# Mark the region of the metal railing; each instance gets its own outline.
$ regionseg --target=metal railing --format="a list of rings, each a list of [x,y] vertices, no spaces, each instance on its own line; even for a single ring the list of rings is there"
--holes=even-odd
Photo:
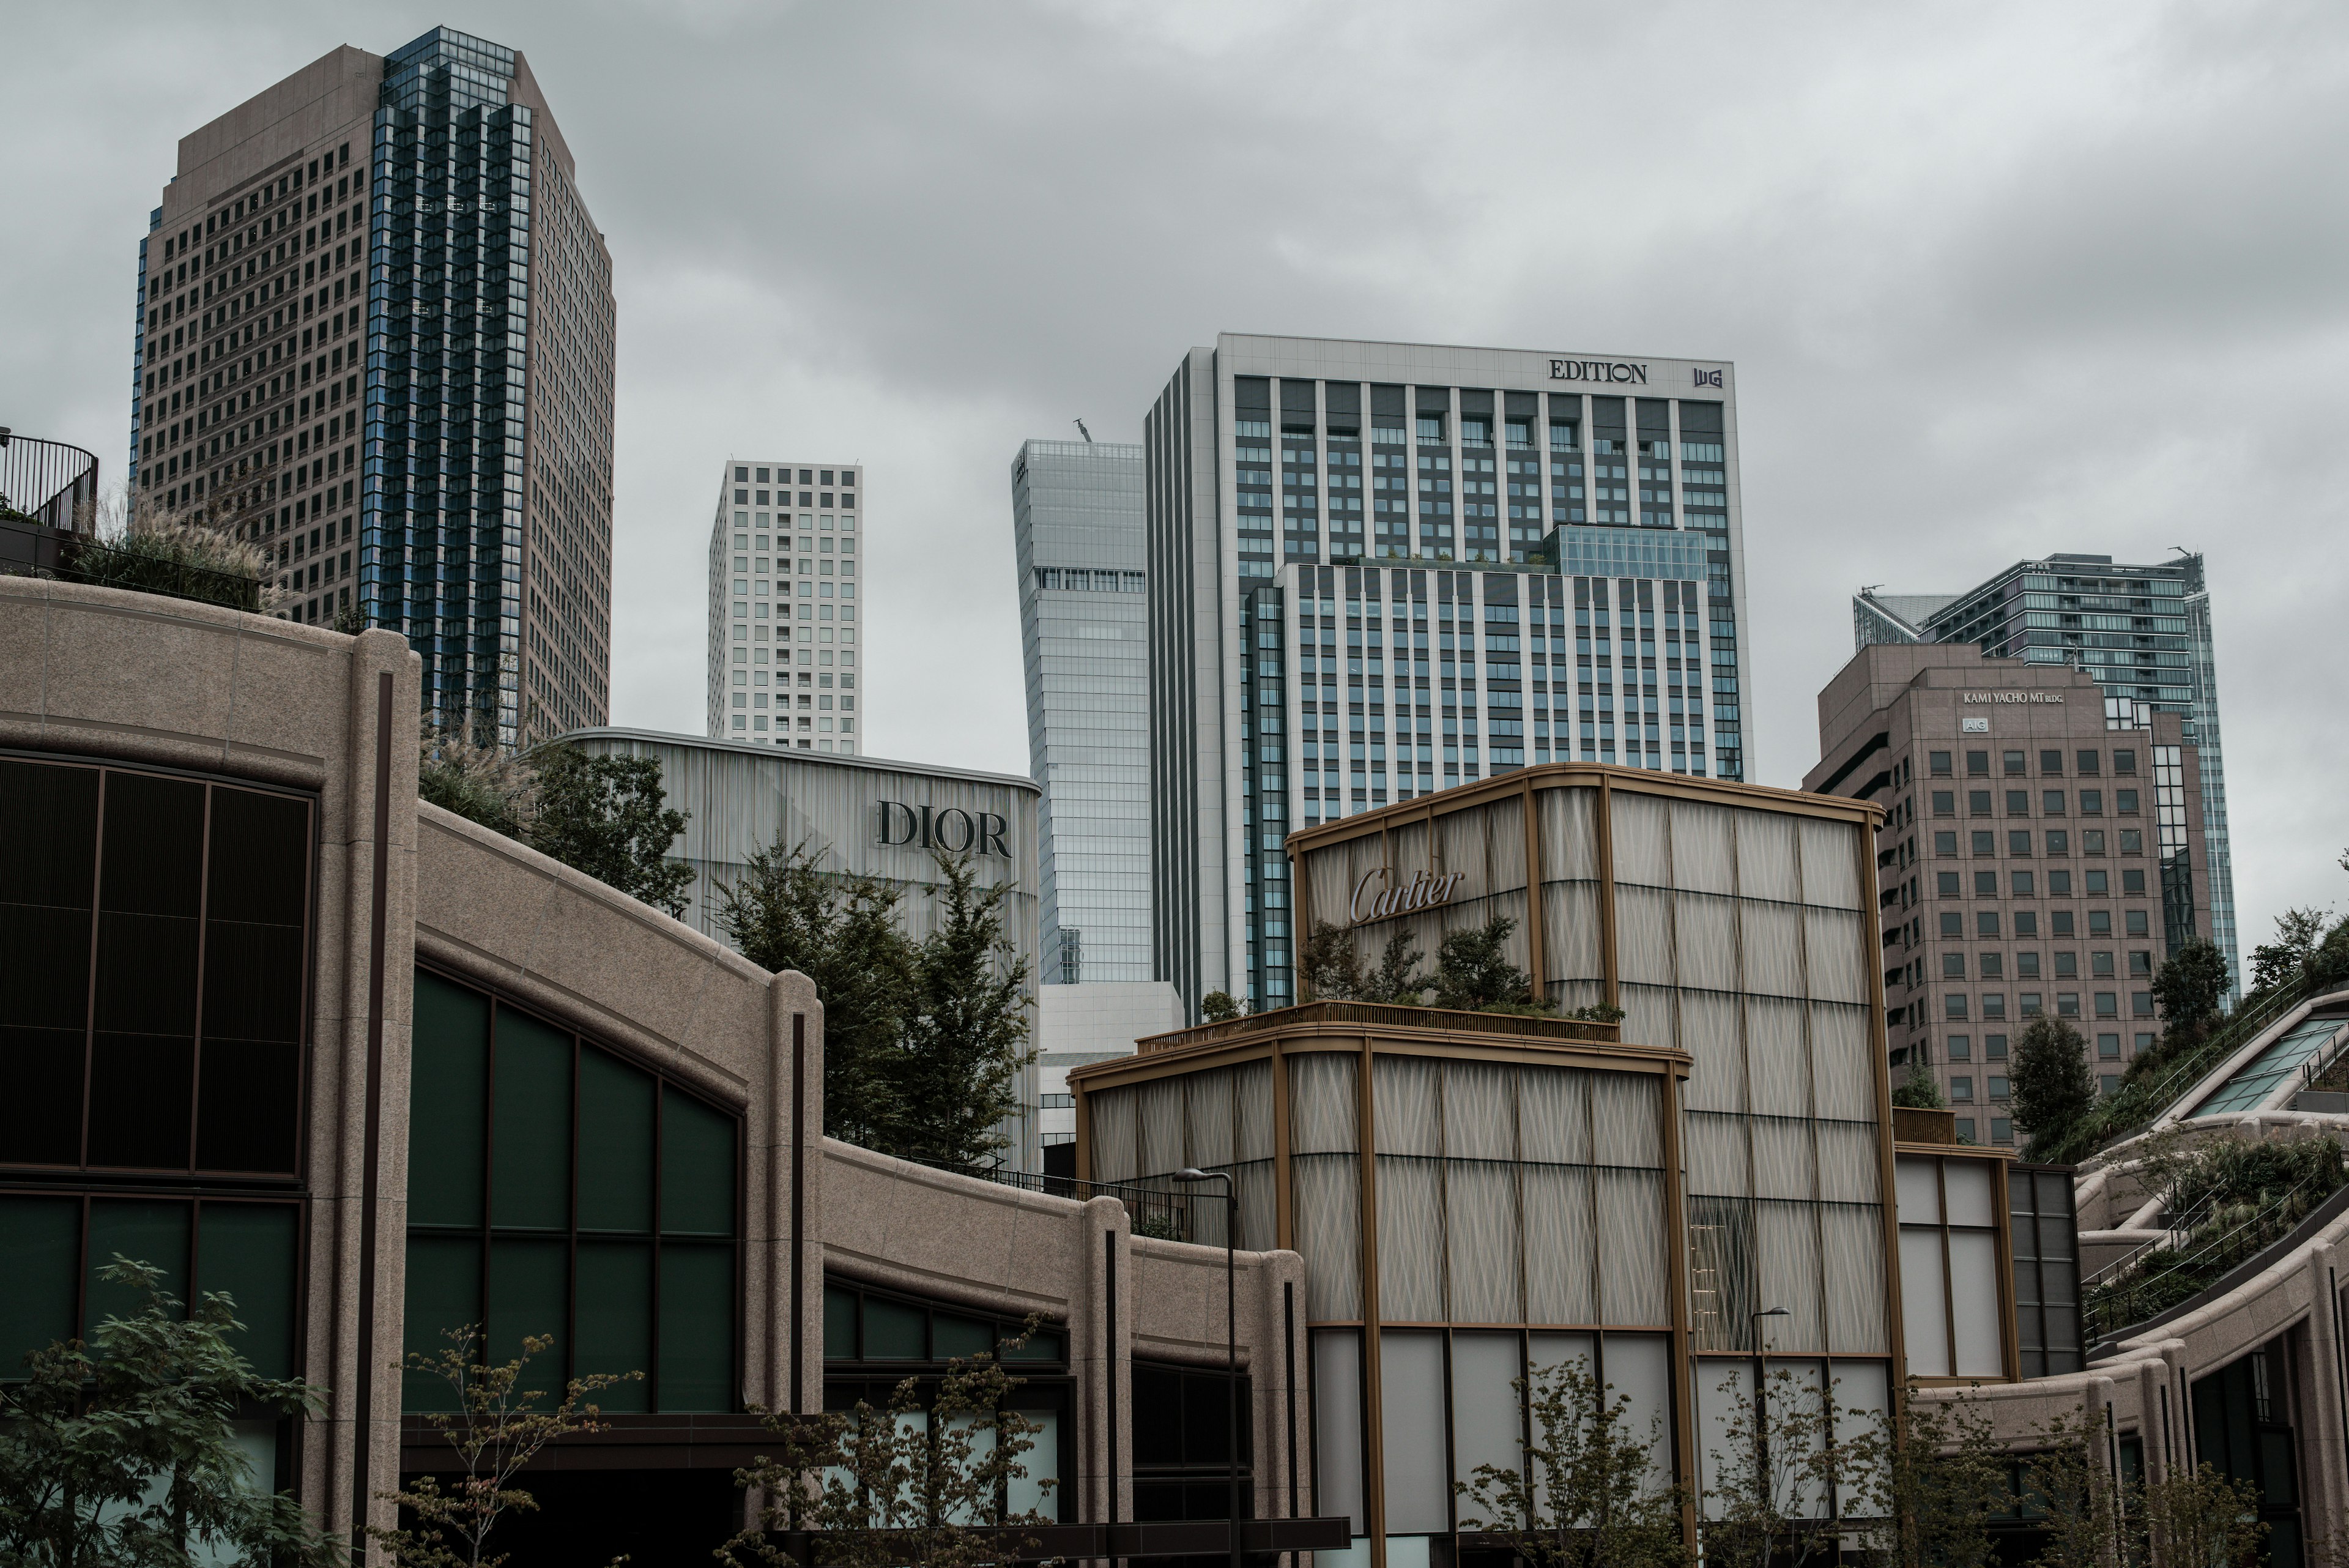
[[[1613,1044],[1620,1041],[1619,1023],[1546,1015],[1460,1011],[1402,1004],[1334,1001],[1310,1002],[1261,1012],[1143,1038],[1137,1043],[1138,1053],[1150,1054],[1217,1043],[1278,1027],[1318,1024],[1337,1028],[1404,1028],[1490,1034],[1563,1042]]]
[[[2146,1086],[2125,1085],[2116,1099],[2127,1098],[2137,1118],[2115,1130],[2096,1127],[2084,1139],[2084,1147],[2057,1147],[2050,1153],[2075,1162],[2142,1135],[2173,1109],[2185,1094],[2242,1045],[2314,990],[2305,980],[2291,983],[2256,1002],[2247,1004],[2221,1024],[2209,1037]]]
[[[2183,1216],[2166,1216],[2159,1233],[2080,1280],[2083,1290],[2104,1285],[2120,1277],[2146,1256],[2161,1249],[2182,1247],[2217,1209],[2220,1194],[2215,1190],[2189,1208]]]
[[[2286,1238],[2335,1188],[2323,1188],[2318,1177],[2312,1176],[2274,1195],[2234,1225],[2190,1248],[2172,1248],[2175,1257],[2155,1261],[2134,1279],[2106,1286],[2093,1301],[2083,1289],[2083,1315],[2098,1339],[2111,1338],[2123,1330],[2147,1320],[2220,1280],[2235,1267]],[[2167,1299],[2156,1294],[2158,1287],[2184,1272],[2193,1288]],[[2294,1210],[2294,1200],[2305,1196],[2311,1202]]]
[[[93,453],[64,443],[15,434],[0,426],[0,516],[67,532],[91,532],[98,492],[98,463]]]
[[[926,1158],[913,1158],[909,1162],[936,1169],[1081,1203],[1098,1197],[1114,1198],[1126,1207],[1135,1235],[1174,1241],[1207,1241],[1222,1245],[1221,1222],[1226,1208],[1220,1187],[1198,1195],[1187,1188],[1160,1188],[1142,1183],[1107,1182],[1025,1171],[1004,1166],[971,1167]],[[1194,1225],[1194,1197],[1205,1197],[1206,1208],[1196,1212],[1201,1224]]]

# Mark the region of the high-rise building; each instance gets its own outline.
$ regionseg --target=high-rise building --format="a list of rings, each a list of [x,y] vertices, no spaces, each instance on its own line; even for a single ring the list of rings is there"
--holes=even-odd
[[[1040,835],[1043,979],[1046,984],[1151,981],[1147,615],[1144,593],[1143,453],[1139,444],[1029,441],[1011,466],[1011,487],[1031,773],[1043,793]]]
[[[2198,760],[2178,716],[2134,699],[2111,697],[2083,670],[1984,655],[1971,645],[1865,645],[1819,695],[1820,761],[1805,778],[1805,790],[1874,802],[1887,812],[1876,836],[1888,1047],[1895,1064],[1921,1063],[1933,1071],[1968,1139],[2003,1146],[2014,1143],[2008,1075],[2011,1035],[2042,1015],[2061,1018],[2080,1031],[2106,1094],[2159,1033],[2152,982],[2161,961],[2208,924],[2202,837],[2189,827],[2199,805]]]
[[[1965,642],[1993,657],[2079,668],[2099,683],[2106,697],[2176,715],[2199,760],[2201,833],[2207,877],[2208,922],[2198,931],[2221,948],[2236,991],[2240,981],[2210,606],[2202,556],[2185,553],[2173,561],[2146,565],[2116,565],[2109,555],[2057,554],[2015,564],[1961,594],[1891,596],[1863,588],[1853,599],[1856,647],[1889,642]]]
[[[1214,990],[1269,1007],[1297,997],[1284,840],[1288,832],[1542,761],[1596,761],[1742,781],[1744,601],[1733,371],[1726,363],[1588,358],[1534,352],[1226,335],[1187,355],[1145,421],[1154,965],[1195,1009]]]
[[[870,732],[858,680],[857,589],[862,483],[860,467],[729,460],[722,471],[709,552],[709,587],[708,717],[709,736],[804,750],[858,753]]]
[[[340,47],[181,140],[177,169],[140,244],[130,472],[138,504],[183,509],[257,542],[274,557],[285,617],[316,624],[346,613],[405,634],[424,660],[423,703],[440,722],[493,730],[501,741],[604,722],[609,705],[615,306],[609,254],[578,192],[574,162],[522,54],[439,27],[387,57]]]

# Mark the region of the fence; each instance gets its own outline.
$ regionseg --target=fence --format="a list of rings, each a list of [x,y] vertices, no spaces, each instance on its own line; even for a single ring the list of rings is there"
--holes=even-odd
[[[0,427],[0,517],[18,517],[45,527],[70,532],[93,528],[99,466],[94,455],[79,448],[41,439],[16,435]]]

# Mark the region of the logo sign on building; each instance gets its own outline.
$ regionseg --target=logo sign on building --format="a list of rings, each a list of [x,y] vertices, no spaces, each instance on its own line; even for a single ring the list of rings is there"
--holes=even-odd
[[[878,819],[875,843],[886,846],[915,846],[943,849],[951,854],[973,853],[1011,858],[1006,841],[1009,826],[1007,818],[988,811],[971,812],[957,806],[935,811],[928,804],[916,807],[905,803],[884,800],[876,803]]]
[[[1549,362],[1551,379],[1565,381],[1592,381],[1646,384],[1648,380],[1648,365],[1641,363],[1589,361],[1553,358]]]
[[[1697,369],[1692,371],[1693,386],[1720,389],[1723,387],[1723,371],[1719,369]]]
[[[1389,867],[1381,867],[1366,871],[1357,884],[1349,905],[1350,925],[1361,926],[1450,903],[1465,876],[1462,872],[1436,874],[1415,870],[1408,882],[1397,881]]]
[[[1961,718],[1961,733],[1988,733],[1990,730],[1990,722],[1987,717],[1966,716]]]

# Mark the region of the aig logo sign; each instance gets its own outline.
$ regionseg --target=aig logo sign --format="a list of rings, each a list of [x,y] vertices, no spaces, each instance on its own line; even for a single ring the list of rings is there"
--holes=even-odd
[[[885,800],[876,803],[878,823],[875,842],[884,846],[915,846],[943,849],[951,854],[973,853],[1011,858],[1006,841],[1009,825],[1005,817],[991,812],[972,813],[955,806],[934,812],[933,807]]]

